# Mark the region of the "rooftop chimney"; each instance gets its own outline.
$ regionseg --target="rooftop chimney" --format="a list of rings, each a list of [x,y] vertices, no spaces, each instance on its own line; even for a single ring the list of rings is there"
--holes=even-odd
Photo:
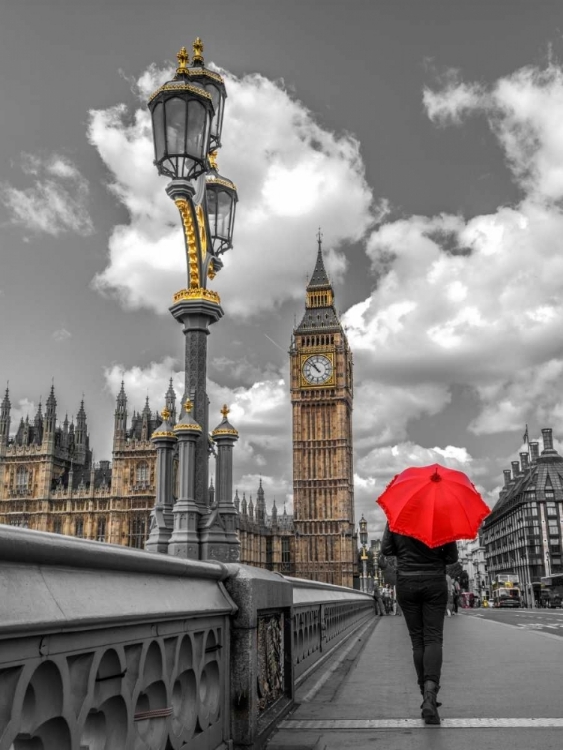
[[[503,469],[504,479],[504,486],[507,488],[511,479],[511,472],[509,469],[505,469],[504,471]]]
[[[524,473],[529,467],[529,456],[528,452],[520,452],[520,458],[522,470]]]
[[[545,428],[541,430],[543,439],[544,448],[541,455],[547,454],[551,454],[555,453],[553,448],[553,444],[552,429],[550,428]]]
[[[531,455],[531,460],[532,464],[536,463],[539,456],[539,443],[536,441],[532,441],[534,442],[529,442],[529,446]]]
[[[520,465],[519,461],[513,461],[511,462],[512,470],[512,475],[515,480],[518,475],[519,475],[520,471]]]

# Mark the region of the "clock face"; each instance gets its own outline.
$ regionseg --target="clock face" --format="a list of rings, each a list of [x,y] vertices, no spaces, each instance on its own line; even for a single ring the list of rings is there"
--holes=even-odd
[[[323,355],[312,355],[305,360],[302,369],[305,380],[312,385],[321,385],[330,380],[333,372],[333,368],[331,360],[327,357]]]

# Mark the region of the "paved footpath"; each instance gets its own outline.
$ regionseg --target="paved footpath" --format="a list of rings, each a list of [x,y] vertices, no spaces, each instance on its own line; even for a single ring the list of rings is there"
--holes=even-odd
[[[391,616],[377,618],[355,634],[341,653],[311,676],[297,691],[298,708],[281,722],[268,744],[268,750],[364,750],[504,750],[559,750],[563,745],[563,639],[553,634],[522,628],[460,611],[459,615],[446,619],[440,714],[443,724],[438,727],[426,726],[420,718],[421,697],[416,684],[410,644],[404,618]]]

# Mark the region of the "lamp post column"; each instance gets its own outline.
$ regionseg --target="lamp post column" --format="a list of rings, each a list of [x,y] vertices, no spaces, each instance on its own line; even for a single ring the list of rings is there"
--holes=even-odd
[[[193,403],[193,416],[203,430],[195,445],[195,465],[194,498],[199,514],[204,515],[208,511],[209,423],[209,400],[206,389],[207,379],[207,338],[209,334],[209,326],[223,317],[223,310],[218,303],[208,299],[182,299],[182,291],[175,296],[179,298],[169,310],[175,319],[182,324],[185,337],[185,390],[182,400],[184,404],[188,399]]]
[[[209,401],[206,390],[207,370],[207,338],[210,326],[223,316],[219,295],[206,287],[209,279],[213,279],[222,266],[221,255],[232,247],[235,209],[238,198],[235,184],[218,173],[216,151],[220,146],[226,91],[222,75],[205,67],[202,40],[198,37],[193,44],[193,64],[189,66],[189,54],[184,46],[177,55],[178,65],[174,78],[160,86],[150,97],[148,102],[153,128],[155,158],[154,163],[159,173],[172,179],[165,190],[179,210],[183,228],[187,266],[187,287],[175,294],[170,312],[183,327],[185,338],[185,388],[182,401],[193,404],[195,422],[190,416],[182,429],[175,428],[180,442],[180,481],[187,481],[187,460],[193,477],[189,492],[180,493],[182,502],[190,504],[190,539],[187,556],[191,558],[195,543],[199,555],[202,549],[197,538],[198,532],[209,521],[208,484],[210,442],[208,413]],[[168,545],[177,555],[179,549],[175,525],[174,544]],[[187,425],[198,424],[199,432]],[[192,529],[195,514],[195,537]],[[180,418],[187,416],[183,408]]]
[[[368,558],[365,547],[362,547],[362,554],[361,558],[362,562],[362,575],[361,590],[365,592],[367,591],[367,568],[366,566]]]

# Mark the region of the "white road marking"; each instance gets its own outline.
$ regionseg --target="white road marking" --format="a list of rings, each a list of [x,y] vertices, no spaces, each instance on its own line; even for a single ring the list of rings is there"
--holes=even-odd
[[[428,728],[422,719],[373,719],[369,720],[282,720],[277,727],[282,730],[328,730],[349,729],[353,730],[360,729],[393,729],[416,728]],[[440,728],[536,728],[563,727],[563,718],[452,718],[441,720]]]
[[[536,627],[534,623],[520,625],[518,624],[513,624],[483,617],[479,621],[500,626],[522,631],[528,630],[542,637],[553,639],[559,642],[563,646],[563,637],[552,633],[546,633]]]

